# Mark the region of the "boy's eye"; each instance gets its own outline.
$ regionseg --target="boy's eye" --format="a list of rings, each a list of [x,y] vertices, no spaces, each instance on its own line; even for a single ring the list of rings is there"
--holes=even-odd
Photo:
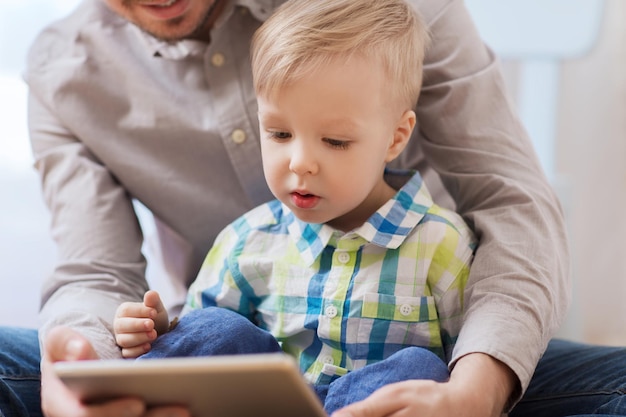
[[[326,138],[323,140],[333,148],[342,149],[347,149],[349,145],[348,141],[337,140],[337,139]]]
[[[270,138],[274,139],[283,140],[291,138],[291,134],[289,132],[275,131],[271,131],[270,133],[269,131]]]

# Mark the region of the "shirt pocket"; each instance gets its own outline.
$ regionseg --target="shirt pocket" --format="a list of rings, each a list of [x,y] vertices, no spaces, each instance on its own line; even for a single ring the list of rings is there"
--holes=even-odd
[[[410,346],[417,346],[427,348],[440,355],[442,350],[442,343],[438,315],[434,298],[429,296],[415,297],[373,293],[366,293],[363,299],[358,334],[358,339],[359,352],[355,352],[358,357],[378,360],[382,360],[401,349]]]

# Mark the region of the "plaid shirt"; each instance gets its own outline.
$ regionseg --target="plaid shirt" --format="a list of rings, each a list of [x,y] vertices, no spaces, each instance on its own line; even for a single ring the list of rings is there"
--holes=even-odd
[[[420,346],[430,349],[445,360],[449,358],[462,323],[464,290],[475,245],[473,234],[458,215],[435,205],[417,173],[394,173],[411,179],[361,227],[346,234],[324,224],[309,224],[298,220],[288,208],[276,200],[252,210],[227,227],[218,237],[189,293],[186,309],[219,306],[237,311],[273,334],[281,343],[284,351],[298,358],[301,370],[310,382],[318,384],[327,383],[351,370],[382,360],[406,346]]]

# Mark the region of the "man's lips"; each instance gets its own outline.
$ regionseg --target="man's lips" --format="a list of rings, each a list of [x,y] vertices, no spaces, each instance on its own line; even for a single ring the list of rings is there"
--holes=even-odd
[[[166,7],[168,7],[174,4],[177,0],[160,0],[162,1],[156,0],[148,0],[150,1],[145,1],[139,2],[140,5],[145,6]]]
[[[164,1],[145,1],[138,4],[152,15],[152,16],[162,20],[172,19],[181,16],[186,10],[190,0],[168,0]]]
[[[312,194],[308,194],[303,192],[292,192],[290,195],[293,204],[297,207],[303,209],[311,209],[317,204],[320,199],[320,197]]]

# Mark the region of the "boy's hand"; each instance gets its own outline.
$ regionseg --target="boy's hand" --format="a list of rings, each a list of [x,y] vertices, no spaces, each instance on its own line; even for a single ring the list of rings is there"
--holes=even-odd
[[[148,291],[144,296],[144,303],[134,302],[123,303],[117,310],[114,322],[114,327],[116,343],[122,348],[122,356],[126,358],[135,358],[149,351],[151,347],[151,342],[156,339],[158,335],[165,333],[168,329],[168,316],[159,295],[156,291]]]

